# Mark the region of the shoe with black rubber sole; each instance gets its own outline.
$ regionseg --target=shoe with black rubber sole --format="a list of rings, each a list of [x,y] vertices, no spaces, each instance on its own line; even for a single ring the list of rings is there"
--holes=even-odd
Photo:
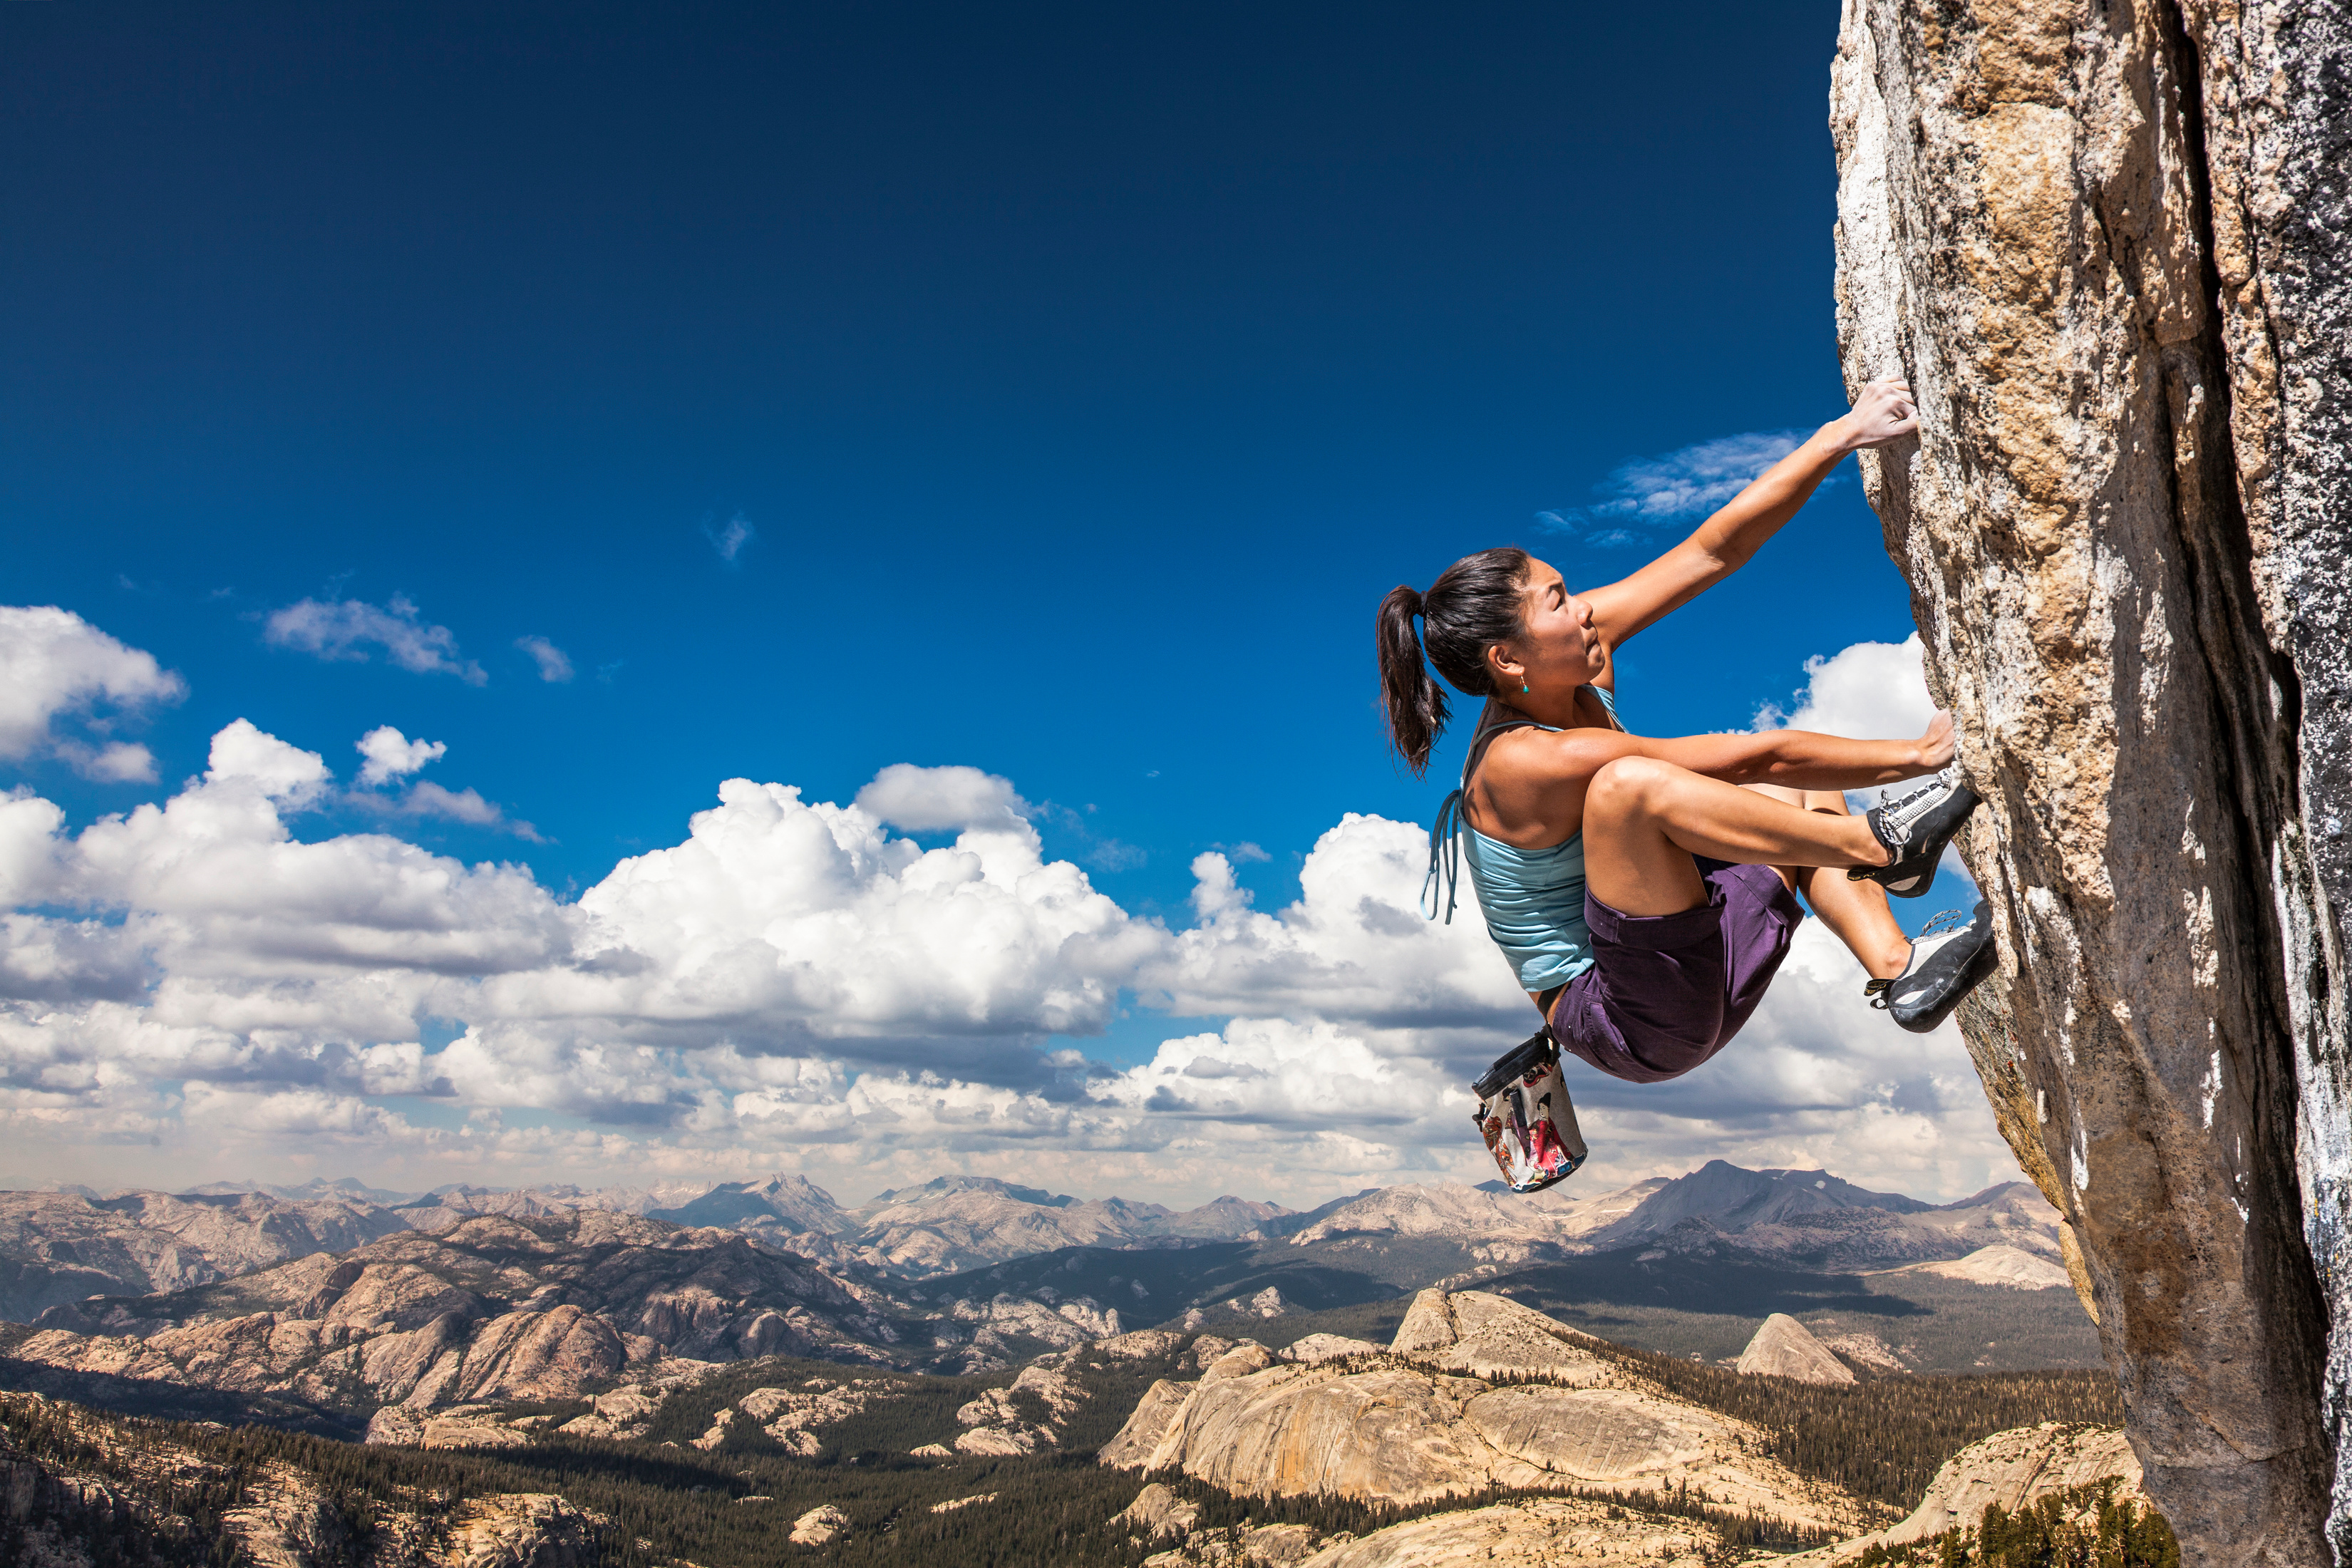
[[[1891,852],[1890,865],[1849,868],[1849,879],[1879,881],[1892,897],[1915,898],[1931,889],[1941,854],[1981,800],[1961,781],[1956,766],[1933,776],[1919,789],[1871,808],[1864,817],[1875,838]]]
[[[1888,1011],[1897,1026],[1915,1033],[1929,1033],[1947,1019],[1961,1000],[1997,967],[1998,951],[1989,903],[1979,899],[1970,918],[1963,923],[1957,910],[1945,911],[1934,917],[1913,942],[1910,958],[1903,973],[1890,980],[1872,980],[1864,988],[1873,1006]]]

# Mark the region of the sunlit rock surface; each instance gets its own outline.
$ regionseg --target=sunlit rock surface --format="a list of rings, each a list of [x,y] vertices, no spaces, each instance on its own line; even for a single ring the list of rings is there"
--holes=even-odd
[[[1209,1364],[1195,1384],[1157,1383],[1121,1431],[1097,1456],[1101,1463],[1153,1472],[1173,1469],[1235,1492],[1259,1496],[1334,1495],[1408,1503],[1473,1493],[1491,1485],[1538,1489],[1580,1488],[1628,1493],[1688,1486],[1735,1510],[1752,1510],[1810,1528],[1841,1531],[1859,1528],[1861,1510],[1839,1489],[1801,1478],[1769,1456],[1769,1441],[1748,1424],[1662,1394],[1588,1348],[1591,1339],[1496,1295],[1427,1290],[1415,1299],[1386,1355],[1308,1365],[1278,1362],[1258,1345],[1237,1346]],[[1483,1375],[1459,1375],[1453,1367],[1483,1369]]]
[[[1988,1508],[1996,1504],[2012,1513],[2050,1495],[2111,1479],[2116,1484],[2111,1495],[2118,1501],[2145,1501],[2140,1467],[2119,1428],[2043,1424],[1996,1434],[1969,1446],[1940,1467],[1919,1507],[1900,1523],[1828,1548],[1777,1560],[1787,1568],[1844,1568],[1874,1547],[1892,1547],[1926,1540],[1957,1527],[1977,1527]]]
[[[2027,1173],[2066,1216],[2069,1260],[2126,1394],[2130,1438],[2189,1562],[2320,1564],[2352,1548],[2342,1424],[2352,1412],[2352,1078],[2346,1047],[2346,921],[2352,906],[2352,24],[2342,0],[1978,0],[1949,6],[1848,0],[1832,80],[1832,122],[1839,165],[1838,323],[1847,382],[1905,373],[1919,396],[1921,436],[1864,460],[1865,487],[1911,585],[1932,688],[1958,718],[1966,772],[1987,800],[1962,848],[2000,922],[2003,967],[1960,1016],[2000,1127]]]
[[[1784,1313],[1772,1313],[1764,1321],[1738,1360],[1736,1370],[1744,1374],[1778,1376],[1817,1384],[1852,1384],[1855,1380],[1851,1371],[1797,1320]]]

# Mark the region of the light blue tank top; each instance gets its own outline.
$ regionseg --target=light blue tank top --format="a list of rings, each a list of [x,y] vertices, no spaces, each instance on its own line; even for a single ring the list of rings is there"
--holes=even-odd
[[[1423,894],[1427,917],[1438,918],[1438,894],[1444,893],[1444,918],[1450,923],[1456,899],[1461,867],[1465,862],[1491,936],[1512,964],[1524,990],[1536,994],[1569,981],[1593,965],[1590,933],[1584,915],[1585,860],[1580,831],[1556,846],[1522,850],[1480,833],[1461,818],[1462,788],[1455,789],[1442,805],[1431,836],[1431,859]],[[1462,774],[1464,788],[1491,738],[1508,729],[1533,728],[1557,733],[1559,727],[1518,721],[1490,726],[1475,738]],[[1613,694],[1595,686],[1591,689],[1620,730]]]

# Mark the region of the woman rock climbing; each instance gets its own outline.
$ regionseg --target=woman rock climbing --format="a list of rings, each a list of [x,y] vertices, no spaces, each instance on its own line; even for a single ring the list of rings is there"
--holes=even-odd
[[[1995,949],[1986,904],[1909,940],[1892,918],[1886,898],[1927,892],[1940,854],[1979,800],[1958,777],[1949,715],[1939,712],[1916,740],[1854,740],[1795,731],[1659,739],[1631,733],[1619,720],[1613,658],[1619,646],[1738,569],[1790,518],[1846,454],[1901,438],[1918,423],[1906,382],[1872,383],[1848,415],[1825,426],[1676,546],[1621,582],[1571,593],[1557,568],[1517,549],[1491,549],[1454,562],[1424,595],[1403,585],[1388,594],[1378,615],[1379,660],[1391,742],[1418,774],[1448,719],[1448,700],[1423,659],[1464,694],[1486,699],[1463,773],[1432,834],[1431,895],[1450,920],[1458,867],[1465,862],[1491,931],[1561,1048],[1619,1079],[1651,1083],[1691,1072],[1736,1036],[1768,988],[1807,902],[1869,972],[1868,994],[1906,1030],[1932,1030],[1991,968]],[[1926,776],[1922,787],[1853,816],[1843,792]]]

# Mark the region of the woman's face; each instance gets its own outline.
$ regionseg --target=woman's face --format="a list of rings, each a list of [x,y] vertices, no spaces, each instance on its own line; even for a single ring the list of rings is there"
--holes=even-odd
[[[1513,652],[1526,671],[1525,682],[1541,691],[1591,684],[1606,671],[1607,654],[1593,626],[1590,603],[1568,591],[1559,571],[1546,563],[1530,557],[1523,596],[1522,619],[1526,630]]]

